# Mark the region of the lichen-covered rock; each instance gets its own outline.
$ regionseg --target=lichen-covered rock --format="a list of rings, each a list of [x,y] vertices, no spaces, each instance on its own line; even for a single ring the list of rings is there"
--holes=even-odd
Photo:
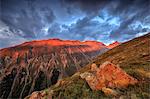
[[[108,88],[118,88],[127,87],[129,85],[133,85],[137,83],[137,80],[129,75],[118,66],[113,64],[109,62],[107,62],[103,63],[103,64],[99,66],[99,68],[95,65],[97,64],[92,64],[91,67],[91,74],[90,72],[86,72],[80,75],[82,79],[83,77],[87,82],[92,90],[102,90],[107,93],[108,92],[113,93],[112,90],[105,90]]]
[[[106,95],[110,95],[117,96],[118,94],[116,91],[109,88],[103,87],[102,90],[105,94]]]
[[[87,72],[86,72],[82,74],[81,73],[80,77],[86,80],[89,85],[90,85],[91,89],[95,90],[96,89],[96,85],[98,85],[98,81],[99,82],[95,75],[91,73]]]
[[[36,92],[33,92],[29,98],[30,99],[41,99],[41,97],[40,93]]]
[[[49,91],[44,91],[34,92],[29,96],[24,99],[52,99],[52,95],[50,95],[54,92],[51,90],[47,90]]]

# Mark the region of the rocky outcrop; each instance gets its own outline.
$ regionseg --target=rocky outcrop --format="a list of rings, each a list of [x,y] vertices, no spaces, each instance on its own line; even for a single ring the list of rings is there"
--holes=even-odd
[[[107,46],[107,48],[111,49],[121,44],[120,42],[116,41],[112,43]]]
[[[101,90],[106,94],[111,94],[115,95],[116,94],[115,91],[114,91],[108,88],[118,88],[127,87],[129,85],[133,85],[137,83],[138,81],[134,78],[129,75],[118,66],[113,64],[109,62],[107,62],[103,63],[103,64],[99,66],[99,68],[95,65],[97,64],[92,64],[91,67],[91,72],[86,72],[80,75],[81,77],[82,78],[86,80],[92,90]]]
[[[48,91],[50,90],[46,91],[34,92],[29,96],[24,99],[52,99],[52,95],[50,95],[54,92],[52,90]]]

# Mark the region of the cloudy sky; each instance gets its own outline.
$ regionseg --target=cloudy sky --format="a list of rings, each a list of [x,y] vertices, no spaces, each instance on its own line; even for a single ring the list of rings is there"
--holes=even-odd
[[[103,42],[107,44],[117,41],[123,42],[150,32],[150,0],[1,0],[0,5],[0,48],[2,48],[15,45],[15,44],[19,44],[26,41],[33,40],[41,39],[58,38],[62,39],[81,40],[81,41],[88,40],[95,40]]]

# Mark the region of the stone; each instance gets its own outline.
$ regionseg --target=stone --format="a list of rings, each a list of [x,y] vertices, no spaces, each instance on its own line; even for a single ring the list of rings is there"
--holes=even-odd
[[[138,99],[136,96],[136,94],[131,94],[131,99]]]
[[[52,99],[53,90],[48,90],[48,95],[46,91],[34,92],[28,97],[24,98],[27,99],[46,99],[44,98],[48,99]]]
[[[106,95],[110,95],[117,96],[118,94],[116,91],[109,88],[103,87],[102,90],[105,94]]]
[[[96,86],[94,85],[98,85],[98,80],[95,75],[91,74],[93,73],[86,72],[81,74],[80,73],[80,77],[83,79],[85,79],[90,86],[90,87],[92,90],[96,90]]]
[[[80,76],[81,78],[86,80],[92,90],[103,90],[107,92],[105,93],[109,92],[108,93],[112,91],[112,90],[106,88],[118,88],[127,87],[129,85],[133,85],[137,83],[138,81],[134,78],[129,75],[118,66],[113,64],[109,62],[107,62],[103,63],[103,64],[99,66],[99,68],[95,65],[97,64],[92,64],[91,67],[91,72],[87,72],[80,74]]]
[[[33,92],[29,98],[30,99],[41,99],[41,98],[38,92]]]
[[[91,71],[96,72],[98,69],[97,65],[94,63],[91,65]]]

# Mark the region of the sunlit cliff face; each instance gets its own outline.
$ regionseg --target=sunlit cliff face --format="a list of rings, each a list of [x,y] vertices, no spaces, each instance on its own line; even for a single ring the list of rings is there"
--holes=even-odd
[[[150,31],[150,8],[149,4],[150,4],[149,0],[86,0],[86,2],[83,0],[26,0],[1,0],[0,29],[0,41],[1,39],[0,48],[7,47],[21,43],[26,41],[42,39],[57,38],[64,39],[85,41],[86,40],[94,40],[102,42],[106,44],[114,43],[112,42],[116,41],[123,42],[142,35]]]
[[[120,45],[120,43],[116,41],[114,42],[113,43],[108,45],[107,47],[111,49],[119,45]]]
[[[7,48],[0,50],[1,57],[6,56],[11,56],[15,58],[17,58],[19,54],[20,57],[25,55],[25,53],[29,53],[31,49],[33,54],[34,53],[36,57],[36,54],[42,53],[46,53],[49,54],[54,52],[52,51],[61,52],[61,50],[65,49],[67,51],[71,54],[78,53],[87,53],[99,51],[104,49],[108,49],[108,47],[104,44],[100,42],[94,41],[85,41],[83,42],[75,40],[67,40],[53,39],[50,39],[46,40],[39,40],[28,42],[23,43],[23,44],[8,48]]]

